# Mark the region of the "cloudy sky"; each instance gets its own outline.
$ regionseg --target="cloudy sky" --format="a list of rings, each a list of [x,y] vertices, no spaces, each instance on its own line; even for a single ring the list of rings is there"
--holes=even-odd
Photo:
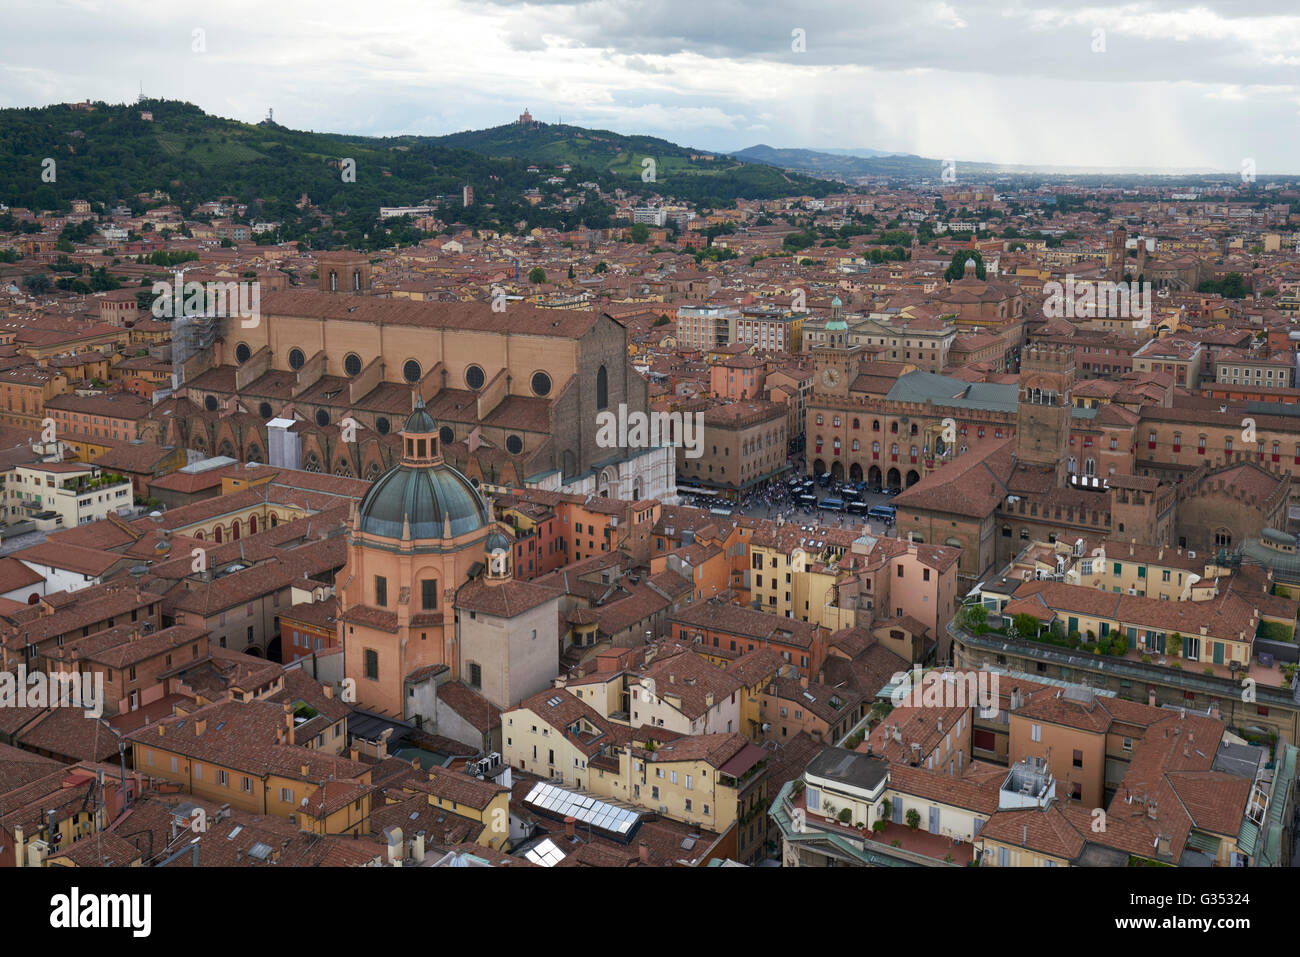
[[[1300,4],[1295,0],[1161,0],[1110,4],[965,0],[579,0],[224,0],[220,3],[146,0],[0,0],[0,106],[30,106],[88,98],[118,102],[145,95],[190,100],[212,113],[255,122],[273,106],[276,120],[294,128],[373,134],[438,134],[508,123],[527,106],[538,119],[661,136],[685,145],[724,150],[764,143],[780,147],[862,147],[990,162],[1237,170],[1251,157],[1260,172],[1300,173]]]

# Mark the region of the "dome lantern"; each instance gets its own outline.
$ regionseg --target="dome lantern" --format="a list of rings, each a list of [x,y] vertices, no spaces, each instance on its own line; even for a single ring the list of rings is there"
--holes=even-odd
[[[441,453],[437,422],[426,412],[423,399],[417,399],[415,407],[401,430],[402,455],[399,463],[375,480],[357,507],[356,526],[362,532],[386,538],[417,542],[423,540],[444,541],[481,529],[491,522],[488,505],[469,479],[443,460]]]
[[[427,412],[423,397],[418,397],[413,410],[400,431],[402,443],[402,464],[417,467],[441,464],[440,437],[436,422]]]

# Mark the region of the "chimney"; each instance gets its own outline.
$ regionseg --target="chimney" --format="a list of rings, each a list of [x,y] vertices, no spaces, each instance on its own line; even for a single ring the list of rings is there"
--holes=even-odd
[[[421,830],[415,836],[412,840],[412,857],[416,864],[423,863],[425,858],[425,831]]]
[[[649,865],[649,846],[647,842],[643,840],[638,844],[639,860],[642,865]]]
[[[807,676],[800,676],[800,685],[802,689],[807,689],[809,684],[809,680]]]
[[[576,839],[576,818],[572,816],[566,816],[564,820],[565,830],[565,836],[571,840]]]
[[[403,833],[401,827],[391,826],[383,829],[383,836],[386,840],[387,846],[387,861],[390,865],[399,866],[402,859]]]
[[[302,775],[305,778],[309,776],[310,765],[306,764],[302,764],[300,767]]]
[[[1156,703],[1156,693],[1154,687],[1148,691],[1148,706],[1153,708],[1157,706]]]
[[[195,736],[201,736],[206,731],[207,718],[196,718],[195,723]]]

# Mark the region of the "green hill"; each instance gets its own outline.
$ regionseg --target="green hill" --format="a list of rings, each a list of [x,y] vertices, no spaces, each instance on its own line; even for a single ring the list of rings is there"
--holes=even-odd
[[[708,159],[666,141],[562,126],[505,127],[444,137],[375,137],[296,131],[270,123],[249,124],[210,115],[190,103],[152,99],[138,104],[94,103],[91,111],[66,106],[0,110],[0,202],[18,206],[65,210],[73,198],[108,204],[124,201],[138,210],[148,204],[147,195],[158,189],[187,211],[200,202],[229,194],[250,205],[250,213],[285,222],[297,219],[296,201],[304,194],[323,212],[342,219],[343,232],[364,231],[381,206],[416,204],[447,196],[446,214],[472,226],[605,226],[613,209],[592,194],[574,210],[542,209],[577,182],[594,181],[601,186],[722,206],[732,205],[737,197],[760,198],[830,190],[831,185],[725,157]],[[527,172],[531,162],[551,167],[563,161],[575,166],[563,186],[544,183],[556,171]],[[642,158],[652,156],[657,164],[655,183],[642,183]],[[355,161],[355,182],[344,182],[339,163],[347,157]],[[461,186],[474,186],[475,205],[460,209]],[[544,202],[534,205],[524,200],[525,190],[540,189]],[[41,177],[54,159],[53,182]],[[141,119],[141,111],[152,112],[153,121]]]
[[[172,101],[146,101],[138,105],[93,104],[93,111],[74,110],[63,105],[34,109],[0,109],[0,199],[10,205],[65,208],[72,198],[143,205],[135,195],[160,190],[185,209],[227,194],[250,204],[260,201],[259,213],[276,219],[295,215],[295,204],[303,193],[328,213],[419,203],[439,194],[459,194],[460,186],[473,183],[478,197],[527,210],[519,196],[538,179],[518,161],[487,161],[479,155],[434,145],[420,137],[367,137],[295,131],[273,124],[248,124],[209,115],[191,104]],[[339,163],[349,158],[355,161],[355,182],[345,182]],[[41,174],[46,157],[55,161],[54,182],[43,182]],[[141,110],[151,111],[154,121],[141,120]]]
[[[437,137],[433,141],[439,145],[468,150],[491,157],[524,159],[532,163],[554,166],[564,163],[604,172],[630,182],[629,189],[657,191],[661,194],[705,204],[729,203],[737,198],[762,199],[804,194],[822,196],[837,189],[834,184],[798,174],[783,172],[773,164],[746,161],[706,150],[683,147],[659,138],[557,124],[513,124]],[[642,182],[646,159],[654,160],[654,185]]]

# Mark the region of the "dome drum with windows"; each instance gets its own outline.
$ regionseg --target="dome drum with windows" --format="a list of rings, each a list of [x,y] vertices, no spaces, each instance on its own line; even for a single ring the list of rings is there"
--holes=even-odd
[[[427,411],[423,399],[418,399],[401,432],[402,456],[399,464],[377,479],[358,505],[358,527],[361,532],[394,539],[439,539],[471,533],[492,523],[490,510],[481,495],[467,477],[444,461],[441,454],[439,427]]]

